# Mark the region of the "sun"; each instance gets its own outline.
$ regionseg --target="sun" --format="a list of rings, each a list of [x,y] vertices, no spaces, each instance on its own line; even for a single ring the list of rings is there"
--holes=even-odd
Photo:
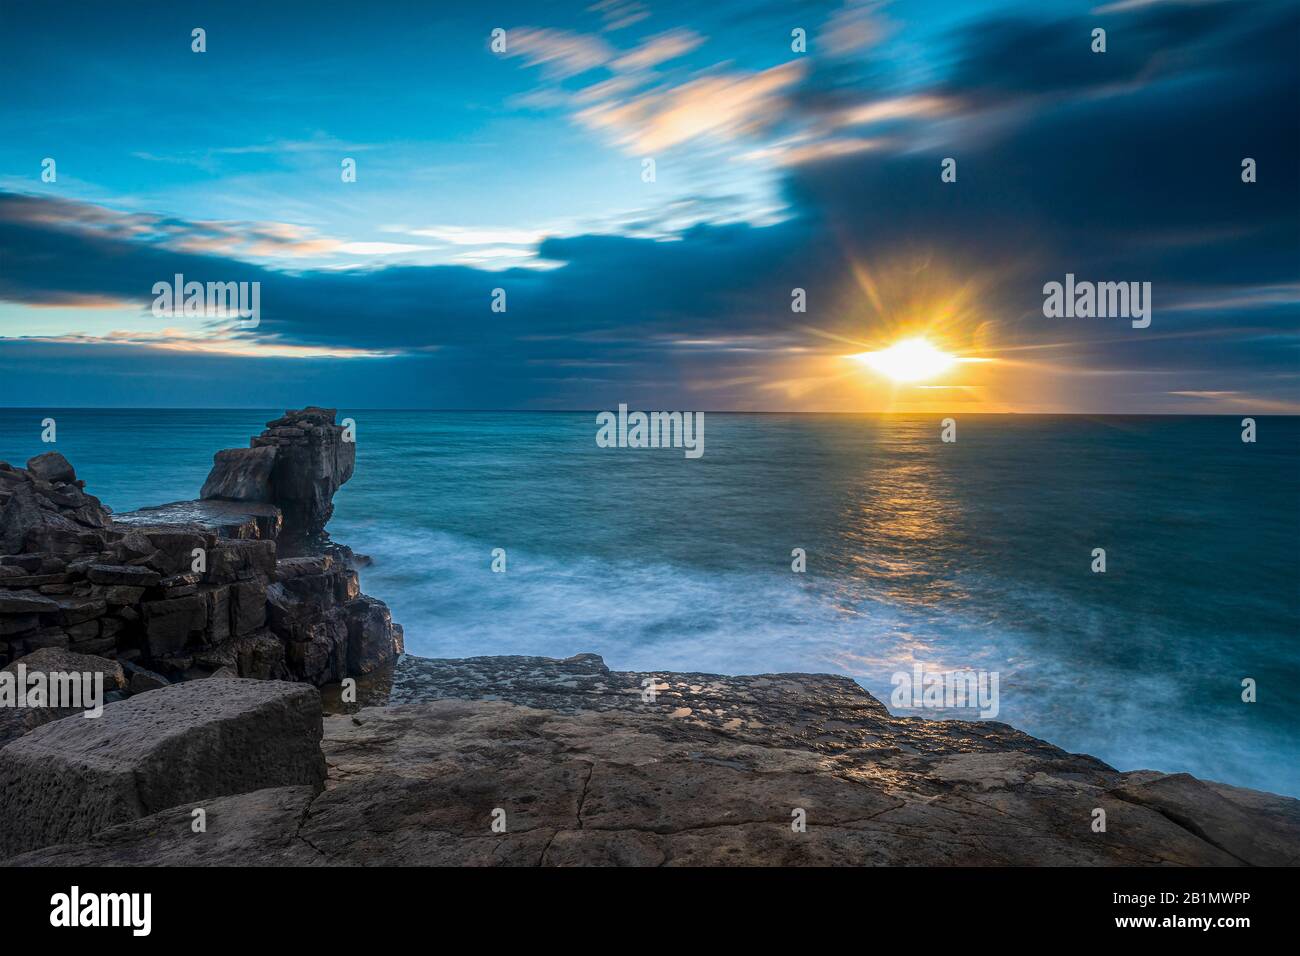
[[[950,368],[958,361],[956,357],[939,349],[924,338],[917,337],[900,341],[883,350],[861,353],[851,356],[876,372],[900,383],[914,382],[935,378]]]

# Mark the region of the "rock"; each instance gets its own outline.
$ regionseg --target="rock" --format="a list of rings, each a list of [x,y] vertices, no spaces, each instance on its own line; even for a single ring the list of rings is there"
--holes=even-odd
[[[323,530],[333,492],[351,475],[355,453],[330,409],[307,407],[268,427],[265,446],[255,438],[250,449],[220,452],[204,494],[220,496],[144,509],[112,518],[59,456],[41,456],[33,471],[0,466],[0,664],[41,647],[66,648],[133,659],[162,674],[205,676],[224,667],[259,676],[329,682],[346,675],[350,659],[364,667],[379,667],[401,642],[401,631],[378,602],[353,603],[362,598],[349,549],[328,543]],[[276,540],[283,524],[279,500],[292,501],[299,517],[292,549],[279,553]],[[224,496],[268,498],[272,500],[229,500]]]
[[[215,582],[228,583],[255,576],[263,578],[273,576],[276,563],[276,546],[274,542],[250,539],[222,541],[222,545],[209,553],[208,579]]]
[[[7,637],[36,629],[39,625],[39,617],[34,614],[24,614],[13,616],[0,616],[0,637]]]
[[[332,512],[332,496],[350,478],[355,467],[355,443],[343,441],[343,428],[334,423],[336,411],[312,406],[297,412],[291,411],[282,419],[269,425],[271,430],[303,421],[310,426],[302,435],[279,439],[290,443],[278,445],[271,481],[274,500],[284,514],[286,532],[300,538],[315,538],[322,534]]]
[[[259,631],[240,638],[233,645],[240,677],[262,679],[281,680],[290,678],[286,660],[285,644],[275,635],[266,631]]]
[[[153,671],[128,661],[123,661],[122,666],[128,678],[128,689],[133,695],[167,686],[171,683],[163,676]]]
[[[206,613],[207,625],[204,640],[206,644],[221,644],[229,638],[231,633],[230,587],[222,585],[203,592],[207,607]],[[232,676],[239,676],[232,672]]]
[[[347,655],[347,673],[351,675],[368,674],[398,658],[404,652],[404,641],[401,626],[393,624],[389,610],[382,602],[367,596],[362,596],[346,605],[348,634]]]
[[[37,672],[48,674],[103,674],[103,692],[122,690],[126,686],[123,669],[118,663],[104,658],[57,648],[43,648],[23,656],[4,667],[3,671],[18,678],[20,664],[27,675]],[[0,747],[43,724],[80,713],[77,708],[56,708],[45,706],[21,708],[0,707]]]
[[[276,562],[275,573],[275,580],[284,581],[306,576],[322,574],[332,569],[333,563],[332,557],[327,554],[316,555],[282,559]]]
[[[182,651],[192,638],[200,639],[207,625],[207,602],[203,595],[191,595],[175,599],[147,602],[142,605],[144,627],[149,654],[156,658],[168,657]]]
[[[0,866],[46,866],[105,867],[148,866],[325,866],[325,858],[298,837],[299,824],[316,792],[312,786],[270,788],[182,805],[100,831],[85,843],[50,846],[5,860]],[[193,833],[193,810],[201,808],[205,812],[206,833]]]
[[[322,725],[319,695],[314,688],[281,682],[215,678],[169,686],[107,706],[98,720],[65,720],[43,725],[0,751],[0,858],[60,843],[84,840],[105,829],[185,803],[274,787],[306,786],[319,791],[325,781],[325,765],[319,746]]]
[[[11,859],[21,865],[157,865],[199,862],[237,865],[1170,865],[1295,864],[1300,837],[1300,801],[1152,772],[1122,774],[1091,757],[1071,754],[996,722],[936,721],[897,717],[849,679],[828,675],[774,674],[743,677],[612,672],[593,654],[563,660],[517,657],[438,661],[403,658],[393,679],[391,704],[325,719],[321,747],[331,768],[331,786],[281,786],[180,805]],[[208,810],[208,835],[197,839],[186,825],[195,804]],[[50,731],[45,727],[0,753],[0,793],[6,794],[7,753]],[[1090,825],[1095,807],[1107,810],[1108,832],[1094,833]],[[505,811],[506,831],[491,830],[493,808]],[[792,830],[793,810],[804,812],[807,830]],[[647,681],[657,688],[655,701],[641,697]],[[12,816],[0,802],[0,828]]]
[[[131,605],[139,603],[146,589],[142,587],[116,586],[105,587],[101,594],[107,604],[116,606]]]
[[[58,573],[54,574],[30,575],[18,577],[9,577],[4,580],[3,585],[8,588],[21,588],[25,589],[36,588],[52,585],[66,583],[69,578],[66,574]]]
[[[215,499],[204,499],[166,504],[117,515],[113,519],[115,524],[133,526],[151,532],[168,527],[179,529],[198,529],[216,534],[224,538],[276,538],[280,531],[282,520],[281,511],[273,504]],[[179,573],[183,570],[189,570],[190,560],[169,567],[167,573]]]
[[[57,604],[58,608],[57,617],[60,624],[65,626],[78,624],[92,620],[107,613],[108,605],[104,599],[68,597],[58,599]]]
[[[1279,867],[1300,865],[1300,809],[1286,804],[1275,805],[1273,814],[1258,812],[1257,794],[1252,791],[1204,782],[1188,774],[1157,775],[1142,772],[1125,775],[1125,784],[1109,792],[1109,796],[1150,808],[1246,865]]]
[[[100,626],[98,620],[90,620],[81,623],[65,626],[64,630],[72,642],[82,642],[99,637],[100,633]]]
[[[217,452],[214,457],[214,465],[200,492],[200,499],[223,499],[237,501],[272,502],[271,476],[276,457],[276,447],[260,447],[243,449],[229,449]]]
[[[94,583],[104,585],[118,585],[136,587],[150,587],[158,585],[162,575],[146,568],[130,566],[115,566],[96,564],[89,567],[86,573],[88,578]]]
[[[266,586],[260,579],[232,584],[230,588],[230,627],[235,635],[240,636],[262,628],[266,620],[267,597]]]
[[[52,504],[45,508],[41,507],[42,499],[32,485],[17,485],[0,512],[0,550],[7,554],[14,554],[24,551],[75,554],[81,550],[81,524],[59,514]]]
[[[202,579],[201,575],[194,573],[172,575],[162,578],[158,585],[162,590],[162,597],[171,598],[186,596],[197,592],[198,586]]]
[[[70,483],[76,480],[75,472],[72,466],[62,454],[56,451],[50,451],[29,459],[27,463],[27,470],[36,478],[53,483],[58,482]]]
[[[32,591],[10,591],[0,590],[0,614],[20,614],[43,613],[52,614],[58,612],[60,606],[55,600]]]
[[[337,866],[351,863],[733,865],[1154,865],[1232,865],[1261,850],[1279,854],[1258,859],[1294,860],[1300,841],[1300,801],[1206,784],[1209,795],[1187,792],[1179,781],[1143,785],[1148,806],[1135,802],[1138,782],[1087,756],[1069,754],[999,723],[896,718],[852,681],[835,676],[782,674],[748,677],[610,672],[594,654],[565,660],[501,657],[438,662],[405,657],[397,667],[390,706],[327,719],[323,747],[339,783],[314,801],[300,835]],[[1235,841],[1245,832],[1236,813],[1251,818],[1272,848],[1245,849]],[[505,808],[509,833],[489,836],[483,807]],[[1109,832],[1095,835],[1089,825],[1093,807],[1106,808]],[[807,833],[792,833],[790,813],[797,806],[807,812]],[[659,691],[653,704],[641,700],[642,683],[653,678]]]
[[[27,633],[22,636],[22,653],[29,654],[41,649],[50,648],[65,648],[71,643],[67,633],[57,628],[44,628],[32,633]]]

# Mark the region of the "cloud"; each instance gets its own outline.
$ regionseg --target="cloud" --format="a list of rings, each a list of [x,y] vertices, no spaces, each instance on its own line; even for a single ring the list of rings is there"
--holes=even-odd
[[[522,57],[528,66],[541,66],[549,77],[560,79],[578,75],[604,65],[613,58],[613,49],[602,39],[595,36],[548,28],[523,27],[508,30],[506,54],[512,57]]]
[[[703,44],[705,38],[690,29],[681,28],[666,32],[650,38],[633,50],[613,60],[611,64],[613,69],[623,72],[636,72],[650,69],[663,63],[683,56]]]
[[[968,354],[997,360],[963,367],[962,394],[991,407],[1123,411],[1294,407],[1300,399],[1297,322],[1300,187],[1291,173],[1300,143],[1300,64],[1284,50],[1300,23],[1286,5],[1246,2],[1192,8],[1151,5],[1108,15],[1141,50],[1087,54],[1088,17],[979,23],[961,33],[949,73],[906,92],[848,83],[801,60],[757,72],[730,68],[584,109],[585,121],[634,154],[715,140],[779,168],[785,215],[771,225],[720,221],[732,210],[724,196],[703,196],[576,235],[542,235],[540,230],[431,224],[393,230],[466,256],[461,265],[279,271],[246,259],[251,250],[332,240],[286,223],[195,223],[49,198],[0,193],[0,299],[32,305],[88,301],[146,304],[151,283],[179,271],[196,280],[261,280],[264,318],[257,331],[235,333],[191,330],[171,344],[164,368],[187,375],[220,368],[194,344],[289,350],[263,361],[352,382],[358,395],[405,387],[412,403],[451,407],[611,407],[621,400],[650,407],[841,408],[863,398],[840,358],[921,323]],[[1091,280],[1153,282],[1154,324],[1141,332],[1118,322],[1044,320],[1041,286],[1068,273]],[[0,343],[0,368],[36,389],[35,370],[129,368],[122,356],[168,343],[137,336],[129,347],[91,341]],[[512,255],[525,251],[554,266],[546,271],[512,267]],[[1258,159],[1260,180],[1241,183],[1241,157]],[[958,159],[957,183],[940,181],[940,159]],[[508,291],[507,313],[490,312],[492,288]],[[789,310],[795,286],[809,293],[807,314]],[[369,355],[331,360],[297,348]]]
[[[755,73],[735,73],[706,77],[683,84],[643,94],[621,103],[607,103],[585,109],[578,113],[578,119],[592,129],[609,133],[617,144],[634,154],[647,154],[705,137],[728,140],[755,135],[770,124],[772,117],[781,114],[781,94],[792,87],[802,75],[803,67],[797,60]]]
[[[603,29],[609,32],[625,29],[647,19],[651,15],[646,5],[636,0],[599,0],[586,9],[600,15],[603,21]]]

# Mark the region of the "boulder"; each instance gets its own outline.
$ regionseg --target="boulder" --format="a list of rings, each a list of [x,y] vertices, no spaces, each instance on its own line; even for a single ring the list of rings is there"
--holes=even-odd
[[[51,647],[36,650],[5,666],[3,671],[18,677],[20,664],[27,675],[36,672],[66,674],[103,674],[102,688],[104,693],[123,690],[126,686],[123,668],[118,662],[95,656]],[[77,708],[56,708],[47,707],[0,708],[0,747],[46,723],[80,713]]]
[[[45,552],[63,555],[77,554],[81,552],[83,526],[76,521],[59,513],[55,505],[42,507],[41,502],[45,500],[39,496],[33,485],[16,485],[0,512],[0,552],[13,555],[22,552]]]
[[[299,826],[316,792],[312,786],[270,788],[178,806],[100,831],[85,843],[64,844],[47,847],[0,862],[0,866],[65,866],[88,867],[160,866],[325,866],[325,858],[297,837]],[[193,810],[201,808],[205,813],[206,831],[199,834],[192,832]]]
[[[27,470],[36,478],[53,483],[57,482],[72,483],[77,479],[73,467],[62,454],[56,451],[50,451],[29,459],[27,463]]]
[[[46,724],[0,750],[0,858],[60,843],[85,840],[99,831],[185,803],[272,787],[305,786],[320,790],[327,774],[320,746],[322,719],[319,693],[312,687],[284,682],[217,678],[171,685],[109,705],[99,719],[64,720]]]
[[[214,457],[214,465],[200,491],[200,498],[258,502],[272,502],[271,476],[277,453],[276,447],[259,447],[217,451]]]
[[[390,611],[384,603],[368,596],[363,595],[346,604],[348,634],[347,657],[347,673],[353,675],[368,674],[391,662],[404,652],[404,635],[401,627],[392,623]]]
[[[171,683],[166,677],[132,662],[123,662],[123,667],[128,680],[128,689],[131,694],[137,694],[167,686]]]

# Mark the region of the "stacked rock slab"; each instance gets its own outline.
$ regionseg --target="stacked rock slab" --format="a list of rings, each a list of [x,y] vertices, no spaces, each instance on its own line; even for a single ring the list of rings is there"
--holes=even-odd
[[[402,651],[402,633],[381,601],[361,595],[356,569],[328,554],[299,559],[281,558],[277,544],[284,501],[295,518],[284,526],[320,537],[332,507],[327,497],[352,473],[353,445],[343,442],[332,411],[312,408],[286,414],[286,420],[308,423],[290,455],[274,444],[219,454],[204,490],[272,496],[273,501],[212,497],[114,516],[85,489],[65,457],[53,451],[31,459],[26,470],[0,462],[0,668],[45,647],[121,661],[129,687],[157,687],[159,677],[172,682],[231,672],[243,677],[305,681],[319,685],[370,672],[395,659]]]
[[[336,410],[310,406],[299,411],[287,411],[283,417],[271,421],[261,435],[252,438],[248,449],[230,449],[216,453],[213,468],[201,491],[200,498],[273,504],[280,509],[284,519],[283,534],[296,545],[322,542],[326,538],[324,530],[333,510],[332,495],[351,477],[355,466],[355,443],[345,440],[345,430],[335,423]]]

